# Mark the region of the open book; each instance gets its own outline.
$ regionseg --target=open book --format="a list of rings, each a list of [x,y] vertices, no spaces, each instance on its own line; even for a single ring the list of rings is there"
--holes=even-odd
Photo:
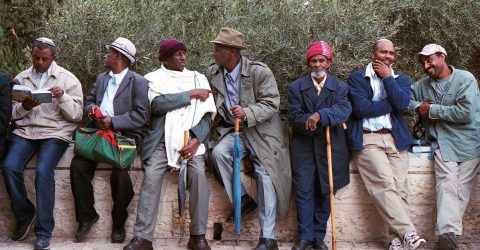
[[[28,97],[41,103],[51,103],[52,101],[52,94],[48,89],[44,89],[32,90],[29,87],[21,85],[14,85],[12,91],[12,100],[14,101],[21,102],[27,98]]]

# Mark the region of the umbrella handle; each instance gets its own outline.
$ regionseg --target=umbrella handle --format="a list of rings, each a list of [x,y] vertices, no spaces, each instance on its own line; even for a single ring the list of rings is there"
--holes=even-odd
[[[239,119],[238,118],[234,118],[234,130],[237,134],[239,131]]]
[[[334,187],[333,180],[332,159],[331,147],[330,132],[330,126],[326,126],[326,138],[327,160],[328,173],[329,187],[329,199],[330,197],[331,218],[332,242],[332,250],[336,250],[336,238],[335,219],[335,215],[334,198],[333,185]]]
[[[187,131],[186,129],[184,132],[184,136],[183,140],[184,138],[183,145],[184,147],[188,145],[189,133],[188,129]]]

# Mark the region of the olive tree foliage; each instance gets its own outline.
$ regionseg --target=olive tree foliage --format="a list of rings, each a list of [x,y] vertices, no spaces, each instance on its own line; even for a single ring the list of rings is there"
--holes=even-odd
[[[480,5],[472,0],[407,0],[385,1],[325,0],[308,1],[302,0],[207,0],[190,1],[180,0],[155,1],[151,0],[118,0],[114,1],[92,0],[65,0],[49,17],[44,30],[59,46],[58,61],[73,73],[83,82],[85,91],[89,89],[97,74],[103,70],[102,57],[105,51],[104,45],[111,42],[118,36],[126,37],[136,45],[138,61],[131,68],[142,75],[159,67],[156,51],[159,41],[164,38],[178,38],[187,45],[187,68],[205,73],[209,64],[213,62],[211,55],[212,45],[208,42],[214,39],[221,27],[226,26],[237,29],[244,34],[246,47],[242,54],[253,60],[258,60],[268,64],[274,73],[283,97],[289,83],[307,72],[305,61],[305,52],[309,43],[316,40],[325,40],[331,45],[334,57],[330,72],[344,81],[352,71],[365,66],[369,61],[373,41],[381,37],[392,39],[397,49],[395,68],[407,73],[415,81],[423,75],[422,69],[413,61],[413,55],[428,43],[439,43],[447,49],[449,62],[458,68],[463,68],[473,71],[472,65],[478,65],[478,59],[472,56],[480,50]]]

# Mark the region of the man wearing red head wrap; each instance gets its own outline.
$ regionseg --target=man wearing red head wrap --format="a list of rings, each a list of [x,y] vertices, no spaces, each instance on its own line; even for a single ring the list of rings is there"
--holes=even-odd
[[[297,243],[291,250],[316,249],[328,249],[323,241],[325,236],[327,224],[330,213],[329,193],[326,152],[326,126],[330,126],[334,183],[335,191],[349,184],[349,154],[344,130],[340,124],[346,122],[351,112],[351,105],[347,99],[348,87],[344,82],[327,73],[332,61],[332,53],[328,44],[324,41],[316,41],[309,45],[306,54],[306,63],[310,72],[291,83],[288,87],[288,118],[293,130],[290,145],[290,151],[297,212],[298,232]]]

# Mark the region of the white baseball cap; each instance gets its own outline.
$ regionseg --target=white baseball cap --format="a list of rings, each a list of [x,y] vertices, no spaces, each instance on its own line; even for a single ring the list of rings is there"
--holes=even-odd
[[[118,51],[124,55],[129,59],[132,64],[136,61],[135,55],[136,53],[136,49],[134,45],[131,41],[127,39],[122,37],[119,37],[111,44],[106,45],[106,48],[112,47],[114,49]]]
[[[445,49],[441,46],[436,44],[427,44],[422,50],[422,51],[416,54],[415,55],[415,59],[417,62],[421,62],[419,60],[422,55],[427,56],[440,52],[446,55],[447,55],[447,53]]]

